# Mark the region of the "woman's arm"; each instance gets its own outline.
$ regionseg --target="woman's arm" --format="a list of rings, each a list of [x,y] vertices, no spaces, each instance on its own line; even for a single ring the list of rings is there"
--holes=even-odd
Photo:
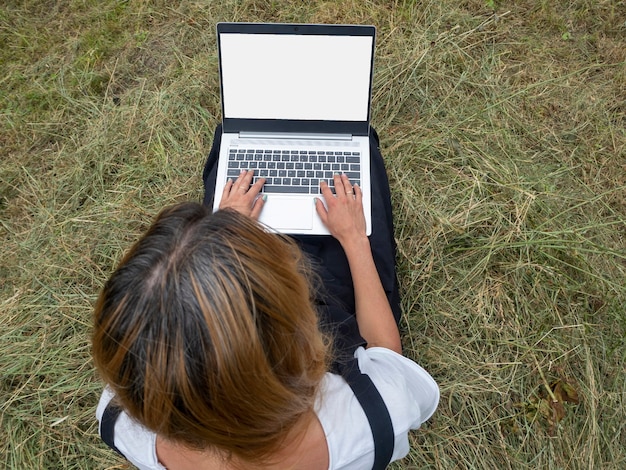
[[[366,235],[366,227],[362,202],[362,192],[358,185],[352,187],[346,175],[335,175],[334,179],[336,196],[327,185],[322,182],[322,192],[327,208],[320,199],[316,200],[316,208],[320,217],[331,233],[342,245],[347,257],[354,285],[357,324],[361,335],[368,343],[368,347],[379,346],[401,353],[401,343],[398,329],[374,262],[369,241]]]

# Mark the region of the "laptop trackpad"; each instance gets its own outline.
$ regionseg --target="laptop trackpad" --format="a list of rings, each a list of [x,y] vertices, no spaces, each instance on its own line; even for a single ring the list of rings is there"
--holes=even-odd
[[[295,230],[310,230],[313,226],[313,217],[314,207],[312,199],[308,198],[304,199],[300,198],[278,197],[269,195],[268,199],[265,204],[262,210],[260,220],[264,223],[273,228],[280,231]]]

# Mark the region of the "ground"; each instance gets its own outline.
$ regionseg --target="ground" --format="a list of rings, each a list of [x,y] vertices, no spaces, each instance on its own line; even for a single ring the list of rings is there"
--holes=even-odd
[[[392,468],[624,468],[626,464],[626,342],[626,130],[626,3],[614,0],[521,0],[327,1],[243,0],[207,1],[7,0],[0,7],[0,236],[0,461],[7,468],[122,468],[124,463],[98,440],[94,410],[102,387],[90,361],[91,311],[99,289],[126,250],[163,206],[177,201],[201,199],[200,173],[221,113],[214,27],[217,21],[259,21],[375,24],[378,33],[371,119],[379,132],[392,186],[403,313],[404,352],[428,370],[442,387],[439,410],[423,428],[411,435],[412,453]]]

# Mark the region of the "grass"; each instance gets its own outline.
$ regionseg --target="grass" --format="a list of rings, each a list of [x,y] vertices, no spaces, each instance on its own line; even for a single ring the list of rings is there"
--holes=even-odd
[[[200,173],[220,111],[214,24],[219,20],[354,23],[371,23],[378,28],[372,114],[380,135],[392,185],[404,312],[403,333],[405,352],[431,372],[442,388],[441,405],[432,420],[412,436],[411,454],[392,468],[623,468],[626,464],[626,313],[626,64],[626,18],[623,1],[542,1],[315,1],[253,0],[213,2],[34,1],[5,1],[0,9],[0,147],[0,260],[0,464],[7,468],[122,468],[124,464],[98,440],[94,412],[101,388],[89,358],[90,315],[96,294],[126,249],[164,204],[201,197]]]

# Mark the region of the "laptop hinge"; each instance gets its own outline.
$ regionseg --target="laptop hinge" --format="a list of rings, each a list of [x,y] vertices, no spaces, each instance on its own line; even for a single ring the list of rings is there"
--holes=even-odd
[[[246,139],[287,139],[310,140],[316,140],[351,141],[354,137],[349,134],[335,134],[313,133],[280,133],[258,132],[241,131],[239,134],[239,138]]]

